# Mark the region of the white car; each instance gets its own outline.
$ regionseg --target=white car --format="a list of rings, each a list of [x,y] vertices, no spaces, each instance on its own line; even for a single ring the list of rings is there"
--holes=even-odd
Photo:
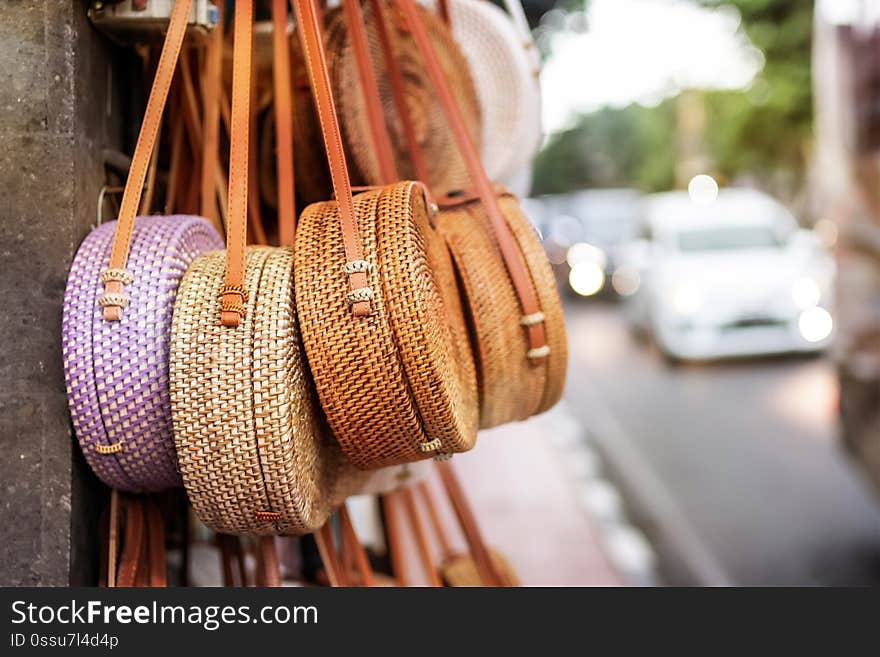
[[[685,191],[648,196],[645,215],[647,232],[638,273],[639,285],[628,301],[628,315],[639,327],[651,333],[659,347],[668,356],[679,359],[703,359],[791,352],[812,352],[824,350],[833,338],[834,322],[832,318],[834,262],[811,231],[799,230],[792,214],[785,207],[764,194],[753,190],[731,189],[721,191],[713,202],[696,203]]]

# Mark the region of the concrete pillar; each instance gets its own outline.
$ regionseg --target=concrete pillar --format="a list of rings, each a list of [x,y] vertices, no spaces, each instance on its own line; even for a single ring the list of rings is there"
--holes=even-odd
[[[69,265],[78,245],[95,221],[97,193],[104,181],[101,148],[119,143],[118,113],[109,111],[108,92],[113,53],[106,40],[94,31],[87,20],[85,0],[20,0],[0,3],[0,300],[0,335],[4,341],[0,366],[0,519],[3,539],[0,585],[58,585],[95,583],[96,520],[104,492],[87,470],[72,435],[62,371],[60,333],[62,298]]]

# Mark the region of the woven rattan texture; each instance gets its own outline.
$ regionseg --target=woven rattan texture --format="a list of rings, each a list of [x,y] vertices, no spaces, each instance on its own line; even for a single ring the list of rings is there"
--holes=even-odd
[[[356,318],[345,303],[348,285],[337,204],[326,202],[306,207],[299,221],[295,253],[296,299],[307,356],[323,408],[335,436],[354,465],[367,469],[424,459],[440,452],[449,453],[469,450],[475,442],[478,407],[474,366],[451,262],[441,237],[430,227],[422,187],[405,182],[354,197],[365,259],[374,265],[367,276],[374,294],[372,315]],[[424,452],[419,444],[440,440],[440,449]]]
[[[540,144],[541,138],[540,94],[536,74],[528,52],[510,16],[500,8],[484,0],[449,0],[453,36],[467,59],[477,91],[484,125],[481,153],[489,179],[505,182],[528,167]]]
[[[425,157],[431,190],[438,194],[469,187],[469,179],[460,153],[441,107],[438,102],[414,43],[398,16],[388,25],[402,74],[410,114],[415,124],[416,135]],[[351,178],[353,185],[384,185],[376,156],[352,46],[341,8],[327,11],[326,45],[327,60]],[[301,198],[309,202],[330,198],[330,185],[317,118],[301,73],[297,73],[295,132],[297,173],[304,172],[296,182]],[[479,144],[482,130],[478,97],[466,60],[443,22],[430,12],[424,11],[423,18],[472,137]],[[410,160],[403,127],[396,110],[375,21],[370,7],[367,3],[363,8],[367,28],[368,43],[384,112],[400,174],[403,178],[417,179],[416,172]],[[294,48],[295,69],[303,70],[298,43]],[[389,5],[387,14],[396,16]]]
[[[120,321],[105,322],[97,300],[103,293],[101,271],[107,266],[116,221],[100,225],[85,238],[74,259],[65,291],[62,325],[62,349],[70,412],[75,431],[88,464],[108,486],[128,491],[153,491],[181,485],[172,435],[168,375],[170,332],[173,305],[179,282],[190,262],[199,254],[222,245],[222,239],[204,219],[186,216],[136,217],[126,269],[134,279],[123,291],[130,299]],[[100,454],[95,449],[121,443],[119,452]]]
[[[540,307],[544,315],[549,357],[531,362],[526,355],[529,347],[525,332],[520,324],[522,313],[517,297],[481,205],[474,202],[442,210],[438,222],[438,229],[444,236],[451,251],[464,291],[477,362],[480,394],[480,428],[488,428],[512,421],[522,420],[548,409],[559,400],[564,386],[567,362],[567,343],[561,304],[551,268],[536,233],[513,197],[503,196],[499,200],[502,211],[521,249],[537,292]]]
[[[304,361],[293,303],[293,254],[290,248],[248,247],[244,282],[249,294],[244,319],[238,327],[223,327],[219,321],[219,299],[224,277],[225,253],[217,250],[194,261],[181,285],[172,330],[171,392],[175,437],[184,483],[196,513],[203,522],[216,531],[240,535],[306,534],[322,526],[333,509],[364,477],[349,464],[325,428]],[[277,520],[258,520],[257,512],[280,514]]]

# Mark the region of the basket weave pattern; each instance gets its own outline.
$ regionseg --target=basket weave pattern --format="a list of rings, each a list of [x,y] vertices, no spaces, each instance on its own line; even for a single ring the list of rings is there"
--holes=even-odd
[[[567,343],[561,304],[551,268],[536,234],[513,197],[503,196],[498,200],[502,211],[522,251],[534,284],[545,320],[545,326],[550,354],[546,359],[532,363],[526,356],[528,341],[520,322],[521,312],[517,297],[479,202],[469,202],[443,210],[438,221],[438,230],[446,239],[464,290],[479,375],[480,403],[480,428],[488,428],[512,421],[522,420],[551,408],[561,397],[567,366]]]
[[[335,505],[361,480],[326,431],[305,366],[293,304],[293,254],[290,248],[248,247],[244,284],[249,292],[245,315],[239,327],[222,327],[219,322],[219,299],[224,277],[225,253],[217,250],[196,260],[182,282],[172,329],[173,351],[171,369],[172,403],[176,441],[184,482],[194,509],[203,522],[216,531],[233,534],[260,535],[308,533],[323,525]]]
[[[372,315],[354,318],[345,302],[348,283],[344,274],[345,259],[337,204],[329,202],[308,206],[299,220],[295,254],[296,296],[305,348],[322,406],[333,431],[344,452],[356,466],[367,469],[415,461],[441,453],[468,451],[475,442],[477,417],[476,376],[451,262],[441,237],[430,227],[422,188],[414,183],[404,182],[354,197],[365,259],[373,265],[367,275],[374,294]],[[439,446],[427,451],[421,445],[439,440]]]
[[[136,217],[126,269],[134,278],[124,291],[130,300],[119,322],[105,322],[98,301],[104,290],[100,275],[108,260],[116,221],[103,224],[88,234],[77,252],[70,271],[64,299],[62,327],[62,351],[71,418],[85,458],[97,475],[109,486],[131,492],[160,490],[181,485],[172,433],[168,375],[171,315],[179,283],[190,262],[199,254],[222,245],[222,239],[204,219],[188,216]],[[120,449],[114,453],[99,453],[96,448],[120,444]]]

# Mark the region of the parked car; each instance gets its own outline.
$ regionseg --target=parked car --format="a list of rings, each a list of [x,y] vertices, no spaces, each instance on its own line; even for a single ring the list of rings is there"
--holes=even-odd
[[[590,297],[602,294],[616,296],[617,290],[613,283],[613,275],[620,261],[622,247],[633,240],[639,228],[640,192],[630,189],[582,190],[571,194],[541,197],[534,201],[541,204],[543,221],[541,227],[550,260],[562,269],[560,273],[567,283],[568,292],[581,297]]]
[[[828,347],[835,329],[832,315],[834,262],[811,230],[800,230],[794,217],[784,206],[761,192],[743,189],[721,190],[714,202],[697,203],[685,192],[673,192],[646,197],[643,240],[630,247],[630,269],[638,281],[637,288],[629,298],[626,311],[635,326],[651,335],[664,354],[677,359],[703,359],[791,352],[817,352]]]

